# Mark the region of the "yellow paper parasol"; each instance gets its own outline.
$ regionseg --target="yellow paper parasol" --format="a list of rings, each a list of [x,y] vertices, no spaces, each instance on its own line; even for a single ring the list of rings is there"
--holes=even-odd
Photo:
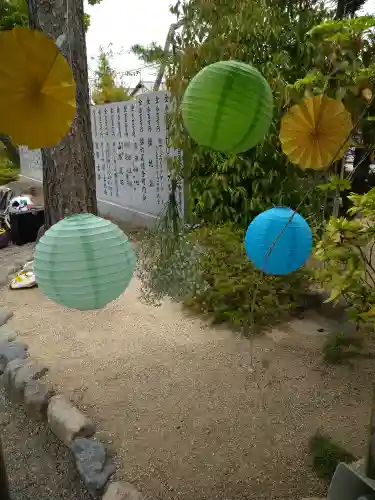
[[[342,158],[348,146],[347,139],[352,128],[351,115],[340,101],[324,96],[316,96],[305,99],[302,104],[291,107],[281,121],[280,138],[283,152],[288,156],[289,160],[303,169],[321,170],[329,166],[335,160]]]
[[[54,42],[41,32],[18,27],[10,31],[0,32],[0,132],[8,134],[15,144],[27,146],[32,149],[55,146],[69,130],[75,116],[76,106],[76,88],[71,69],[69,64],[63,56]]]

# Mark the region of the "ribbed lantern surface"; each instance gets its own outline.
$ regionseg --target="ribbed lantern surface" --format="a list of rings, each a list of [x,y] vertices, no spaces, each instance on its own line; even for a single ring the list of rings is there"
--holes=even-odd
[[[131,280],[136,264],[136,256],[131,244],[127,237],[116,225],[109,221],[90,214],[85,213],[69,216],[52,226],[39,241],[36,247],[34,261],[34,271],[38,285],[46,296],[57,303],[70,308],[82,310],[99,309],[118,297],[124,292]]]
[[[309,226],[303,217],[297,213],[289,223],[288,222],[293,214],[293,210],[289,208],[278,207],[265,211],[260,214],[249,224],[245,238],[245,249],[248,256],[255,266],[270,275],[285,275],[297,270],[304,264],[310,256],[312,248],[312,234]],[[270,254],[269,251],[277,238],[277,240]],[[282,229],[283,231],[280,237],[279,236]]]
[[[222,61],[210,65],[201,70],[191,81],[185,93],[182,104],[182,115],[185,127],[193,139],[201,146],[206,146],[225,153],[238,153],[247,151],[263,140],[269,129],[272,120],[273,108],[273,95],[268,83],[258,70],[248,64],[236,61]]]

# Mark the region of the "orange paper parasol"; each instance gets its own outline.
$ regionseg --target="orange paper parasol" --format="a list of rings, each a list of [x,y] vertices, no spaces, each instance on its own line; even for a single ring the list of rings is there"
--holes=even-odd
[[[280,138],[283,152],[288,156],[289,160],[303,169],[321,170],[327,167],[335,160],[342,158],[348,146],[348,137],[352,128],[351,115],[340,101],[324,96],[316,96],[305,99],[302,104],[291,107],[281,121]]]
[[[69,64],[63,56],[54,42],[41,32],[18,27],[10,31],[0,32],[0,132],[8,134],[15,144],[27,146],[32,149],[55,146],[69,130],[75,116],[76,106],[76,88],[71,69]]]

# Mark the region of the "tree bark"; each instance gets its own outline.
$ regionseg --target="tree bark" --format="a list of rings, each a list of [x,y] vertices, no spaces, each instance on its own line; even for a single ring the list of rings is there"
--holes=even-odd
[[[337,0],[336,8],[336,12],[335,19],[341,19],[345,17],[351,17],[355,15],[361,8],[364,4],[365,6],[366,0]]]
[[[13,145],[9,136],[4,134],[0,134],[0,140],[3,144],[6,150],[7,155],[10,161],[11,160],[16,166],[20,166],[20,160],[19,151],[17,147]]]
[[[32,29],[39,29],[55,41],[63,34],[66,38],[60,49],[72,67],[73,73],[77,88],[77,113],[69,133],[54,148],[42,150],[43,168],[43,178],[45,213],[45,230],[68,214],[83,212],[97,213],[95,166],[91,128],[91,119],[88,82],[87,56],[84,23],[83,0],[28,0],[29,14],[29,24]]]
[[[336,6],[336,11],[335,18],[337,19],[341,19],[345,16],[346,12],[347,4],[347,0],[338,0]]]

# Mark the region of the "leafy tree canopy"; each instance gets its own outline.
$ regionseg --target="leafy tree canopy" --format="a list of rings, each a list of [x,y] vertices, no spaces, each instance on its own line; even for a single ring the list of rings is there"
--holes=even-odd
[[[124,87],[116,85],[116,73],[110,64],[110,56],[104,51],[103,47],[100,47],[100,51],[98,59],[98,65],[95,74],[95,84],[92,96],[93,102],[96,104],[101,104],[115,102],[125,101],[130,99],[129,93],[127,91]]]
[[[0,0],[0,30],[8,30],[12,29],[16,26],[27,26],[28,22],[28,10],[27,5],[25,0]]]
[[[336,7],[336,18],[350,17],[356,15],[360,9],[364,6],[367,0],[337,0]]]
[[[240,156],[223,155],[200,147],[186,135],[177,105],[170,118],[171,139],[173,147],[182,148],[191,158],[189,175],[185,166],[184,176],[188,175],[191,197],[191,210],[197,219],[215,222],[230,221],[246,226],[251,218],[274,204],[296,206],[312,181],[310,177],[306,176],[288,162],[287,158],[281,153],[278,140],[278,127],[286,102],[288,84],[292,84],[299,78],[304,77],[311,66],[315,50],[314,44],[305,37],[314,25],[333,16],[321,3],[314,0],[301,0],[295,3],[284,0],[266,0],[262,3],[245,0],[184,0],[176,3],[172,10],[178,19],[183,19],[183,24],[174,36],[175,54],[167,70],[167,86],[174,100],[179,103],[190,80],[204,67],[219,60],[234,59],[252,64],[265,76],[273,91],[275,104],[274,119],[270,132],[264,143]],[[304,208],[315,201],[308,199]]]
[[[164,61],[164,50],[160,45],[155,42],[150,42],[152,43],[146,46],[136,44],[131,47],[131,50],[143,63],[150,64]]]

